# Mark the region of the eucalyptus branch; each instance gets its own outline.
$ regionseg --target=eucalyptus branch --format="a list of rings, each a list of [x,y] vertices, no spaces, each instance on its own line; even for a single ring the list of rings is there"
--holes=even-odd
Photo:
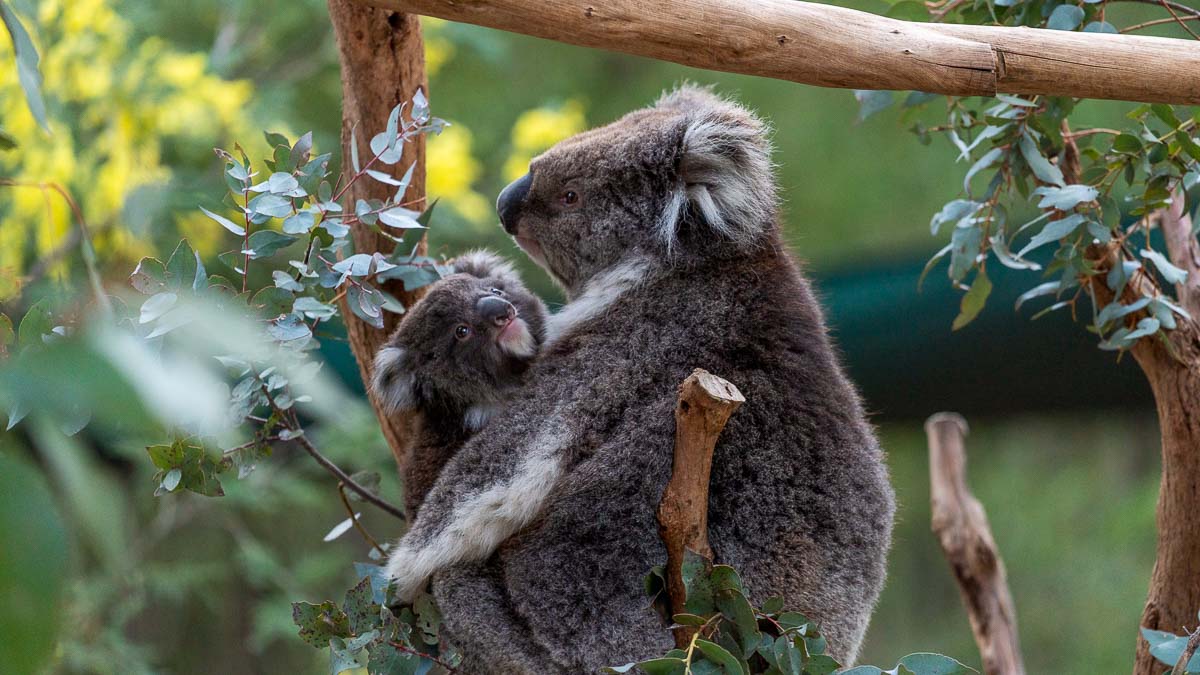
[[[388,641],[389,645],[398,650],[405,653],[428,659],[441,666],[450,672],[456,672],[456,669],[451,666],[447,663],[432,655],[415,650],[395,641]]]
[[[1194,16],[1186,16],[1182,17],[1174,16],[1167,18],[1162,18],[1148,21],[1132,25],[1124,28],[1119,31],[1122,33],[1127,33],[1158,25],[1170,23],[1176,23],[1182,21],[1200,21],[1200,15]]]
[[[1148,4],[1162,7],[1196,17],[1200,17],[1200,9],[1189,7],[1173,0],[1109,0],[1113,2],[1131,2],[1143,4]]]
[[[399,508],[374,494],[356,481],[333,462],[324,456],[305,436],[303,430],[288,413],[278,405],[266,386],[260,379],[260,387],[267,399],[269,406],[279,417],[282,426],[293,434],[289,440],[295,440],[320,465],[337,478],[347,487],[360,495],[365,501],[402,520],[406,519],[403,511]],[[259,374],[255,373],[256,379]]]
[[[368,543],[381,554],[386,554],[386,552],[359,521],[349,500],[345,490],[345,484],[339,481],[338,490],[340,499],[348,515],[353,526]]]

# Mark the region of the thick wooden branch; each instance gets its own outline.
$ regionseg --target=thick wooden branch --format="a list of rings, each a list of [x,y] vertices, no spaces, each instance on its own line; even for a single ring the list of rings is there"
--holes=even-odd
[[[355,133],[362,153],[371,136],[385,129],[390,112],[395,105],[410,100],[419,88],[428,93],[424,62],[424,52],[419,17],[369,7],[346,0],[328,0],[328,6],[339,53],[343,94],[342,141],[344,157],[348,157],[352,129]],[[384,312],[385,329],[377,329],[357,318],[342,299],[341,307],[350,343],[364,383],[370,383],[374,356],[398,321],[398,316]],[[416,167],[404,200],[420,206],[425,182],[423,135],[404,145],[402,160],[397,165],[402,171],[415,161]],[[369,394],[384,435],[398,462],[404,462],[406,421],[388,413]],[[390,252],[395,243],[363,225],[355,225],[352,234],[355,250]],[[388,199],[392,196],[391,187],[378,181],[364,179],[356,182],[347,193],[352,203],[358,199]],[[405,292],[401,281],[395,279],[382,286],[407,306],[420,295]],[[343,181],[354,174],[348,161],[343,164]]]
[[[1004,565],[994,540],[982,505],[970,492],[966,482],[966,455],[963,441],[968,427],[961,416],[951,413],[938,413],[926,422],[930,459],[932,528],[954,573],[982,659],[986,675],[1022,675],[1025,671],[1019,647],[1015,610],[1007,583]]]
[[[633,0],[353,0],[361,3],[468,23],[574,44],[664,60],[690,66],[838,88],[913,90],[956,95],[1035,94],[1189,104],[1200,104],[1200,49],[1195,42],[1164,38],[1033,29],[906,22],[836,6],[791,0],[660,0],[654,3]]]
[[[712,555],[707,536],[708,495],[711,466],[716,443],[729,418],[745,400],[735,385],[702,369],[697,369],[681,384],[675,413],[676,427],[672,476],[662,497],[658,511],[659,531],[667,549],[667,584],[673,613],[683,612],[686,593],[681,571],[685,551],[690,550],[711,560]],[[684,636],[687,631],[681,630],[676,633],[677,644],[686,645],[690,635]]]

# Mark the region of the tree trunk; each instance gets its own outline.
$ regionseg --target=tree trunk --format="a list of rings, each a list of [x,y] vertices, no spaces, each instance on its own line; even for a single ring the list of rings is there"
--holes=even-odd
[[[372,136],[385,129],[390,111],[399,103],[410,100],[419,88],[428,95],[421,30],[418,16],[369,7],[346,0],[328,0],[328,6],[339,54],[343,94],[342,137],[343,157],[349,157],[351,130],[355,131],[361,151]],[[398,316],[384,312],[384,330],[376,329],[356,317],[342,299],[341,312],[345,322],[350,346],[358,364],[364,384],[370,382],[375,354],[396,325]],[[415,161],[416,167],[404,200],[410,202],[424,198],[424,137],[419,135],[404,146],[402,159],[397,166],[401,173]],[[406,421],[399,416],[385,414],[368,387],[368,396],[397,462],[403,461]],[[355,225],[352,234],[355,250],[390,252],[394,246],[393,242],[363,225]],[[358,199],[391,198],[390,186],[372,180],[359,180],[348,191],[351,203]],[[419,298],[420,292],[406,293],[400,280],[383,283],[382,287],[407,306]],[[347,161],[342,168],[344,182],[354,173]],[[423,239],[419,251],[425,253]]]
[[[1150,339],[1139,340],[1133,354],[1150,383],[1156,402],[1162,439],[1162,476],[1156,516],[1158,535],[1156,560],[1141,626],[1179,634],[1195,627],[1200,606],[1200,323],[1200,246],[1192,232],[1191,219],[1182,213],[1183,199],[1177,195],[1172,208],[1157,216],[1172,263],[1188,272],[1187,279],[1175,288],[1178,301],[1192,316],[1192,320],[1180,319],[1176,330],[1169,332],[1173,355],[1161,341]],[[1149,645],[1139,634],[1135,670],[1136,675],[1156,675],[1166,669],[1149,654]]]
[[[1141,621],[1143,627],[1177,633],[1195,627],[1200,606],[1200,337],[1193,324],[1190,331],[1175,330],[1172,340],[1180,359],[1175,359],[1160,342],[1150,342],[1133,353],[1148,378],[1156,401],[1162,437],[1162,476],[1156,516],[1158,535],[1157,553],[1147,601]],[[1150,655],[1148,643],[1139,636],[1135,674],[1156,675],[1165,669]]]

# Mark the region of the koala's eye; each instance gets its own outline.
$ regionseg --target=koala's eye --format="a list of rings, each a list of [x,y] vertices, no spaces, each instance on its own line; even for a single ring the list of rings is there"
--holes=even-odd
[[[497,296],[503,297],[506,294],[501,289],[492,287],[489,290],[490,293]]]
[[[472,331],[470,327],[464,324],[459,324],[455,329],[455,337],[460,340],[464,340],[471,336]]]
[[[572,206],[578,203],[579,199],[579,194],[573,190],[565,190],[560,197],[560,201],[567,206]]]

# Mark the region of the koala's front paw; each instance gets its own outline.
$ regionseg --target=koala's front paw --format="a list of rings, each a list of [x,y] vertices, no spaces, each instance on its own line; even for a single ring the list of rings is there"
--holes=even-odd
[[[385,572],[388,578],[392,580],[395,593],[398,599],[405,604],[411,604],[427,583],[428,573],[420,569],[418,563],[419,556],[402,542],[394,548],[389,557]]]

